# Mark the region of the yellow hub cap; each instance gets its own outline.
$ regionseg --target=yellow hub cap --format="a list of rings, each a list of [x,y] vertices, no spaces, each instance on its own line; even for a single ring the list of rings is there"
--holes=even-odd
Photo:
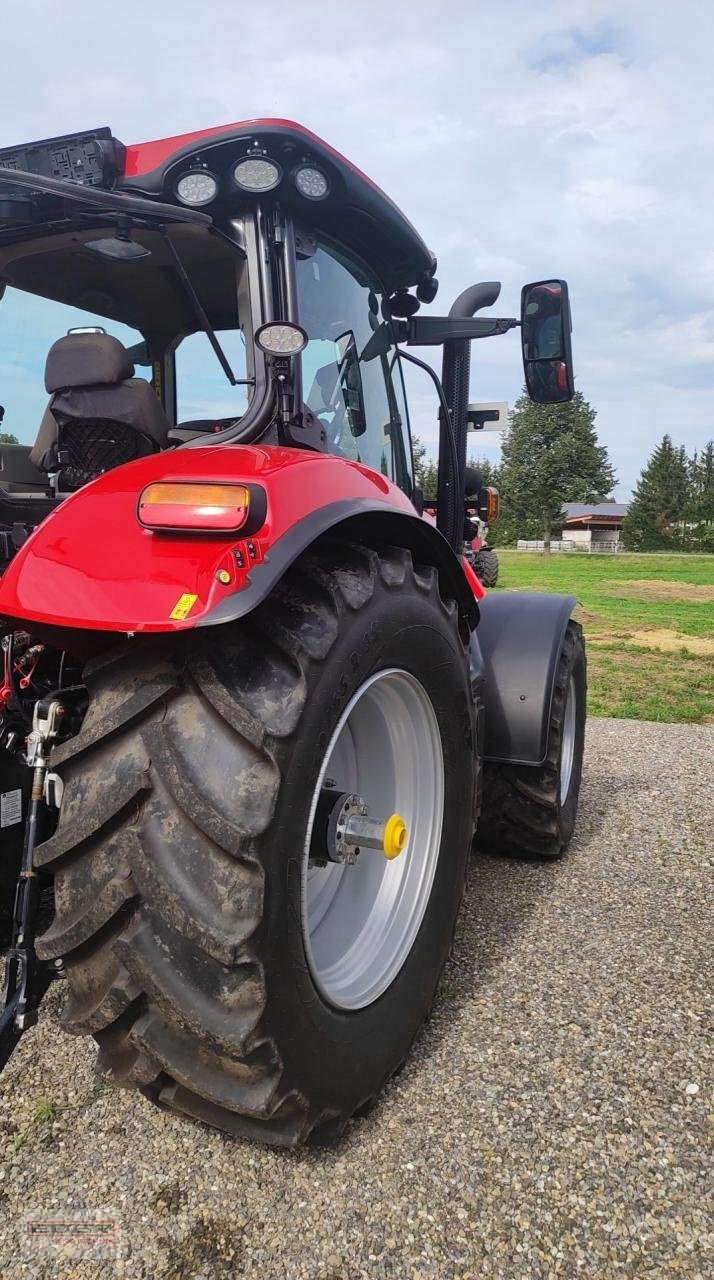
[[[405,822],[399,814],[395,813],[387,820],[384,828],[383,845],[384,856],[389,860],[396,858],[404,851],[407,840],[407,830]]]

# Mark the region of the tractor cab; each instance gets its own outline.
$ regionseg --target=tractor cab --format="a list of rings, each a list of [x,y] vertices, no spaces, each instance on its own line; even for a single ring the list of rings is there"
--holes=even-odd
[[[0,525],[33,519],[32,496],[44,515],[48,493],[57,500],[113,467],[159,450],[257,440],[333,453],[375,468],[411,496],[413,484],[406,404],[391,317],[420,304],[410,287],[426,299],[436,292],[435,259],[404,215],[366,176],[310,132],[284,121],[251,121],[155,142],[124,147],[105,128],[0,152],[0,369],[8,429],[30,444],[23,462],[26,502],[22,510],[11,502],[5,480],[14,461],[3,445],[0,479]],[[276,319],[294,329],[269,328]]]
[[[0,384],[10,430],[29,445],[24,461],[25,505],[13,503],[3,477],[16,462],[4,450],[0,462],[0,526],[30,525],[45,512],[48,490],[54,502],[114,467],[158,451],[253,442],[310,449],[354,461],[385,476],[416,504],[402,364],[406,345],[443,345],[445,397],[453,402],[473,338],[504,332],[519,322],[472,319],[475,311],[496,301],[500,285],[478,285],[464,292],[445,319],[415,314],[437,296],[436,259],[405,215],[365,174],[315,135],[288,120],[254,120],[126,147],[106,128],[0,151]],[[538,294],[528,294],[529,379],[548,399],[570,394],[569,353],[557,347],[569,324],[566,287],[556,280],[539,287],[548,342],[534,338],[539,312]],[[440,528],[456,549],[463,536],[463,459],[467,404],[441,406]]]

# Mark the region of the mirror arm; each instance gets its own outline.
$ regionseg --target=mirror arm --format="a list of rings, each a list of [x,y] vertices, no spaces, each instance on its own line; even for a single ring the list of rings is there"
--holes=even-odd
[[[398,337],[409,346],[442,345],[451,340],[472,340],[503,334],[521,325],[520,321],[514,318],[458,318],[431,316],[415,316],[399,324]]]
[[[426,362],[400,348],[399,356],[426,372],[431,379],[438,394],[441,411],[440,418],[440,463],[443,457],[442,444],[443,440],[442,431],[445,435],[449,454],[451,474],[451,487],[454,488],[458,481],[459,470],[458,459],[451,415],[442,384],[435,370]],[[445,529],[439,527],[439,518],[437,513],[437,526],[443,534]]]

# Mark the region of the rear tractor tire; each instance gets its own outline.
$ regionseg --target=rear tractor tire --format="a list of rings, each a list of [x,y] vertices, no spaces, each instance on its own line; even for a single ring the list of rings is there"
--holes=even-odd
[[[581,626],[570,620],[566,629],[557,666],[545,762],[540,768],[485,763],[483,775],[483,802],[476,834],[476,844],[485,854],[557,858],[566,850],[573,833],[580,790],[584,745],[587,683],[585,651]]]
[[[484,587],[490,588],[495,586],[498,580],[499,564],[497,552],[492,548],[485,546],[475,553],[473,564],[474,571]]]
[[[37,852],[37,861],[54,875],[56,914],[38,949],[45,958],[63,957],[69,994],[62,1020],[69,1031],[97,1038],[100,1074],[117,1085],[137,1087],[159,1106],[199,1119],[229,1133],[282,1146],[335,1139],[351,1116],[367,1107],[402,1062],[430,1008],[453,935],[472,836],[475,781],[474,710],[455,603],[441,599],[435,569],[414,567],[408,551],[331,543],[304,555],[255,614],[239,623],[167,640],[134,641],[88,670],[89,709],[80,733],[59,750],[54,764],[66,784],[58,830]],[[354,865],[320,860],[310,837],[327,787],[363,796],[374,819],[400,812],[408,828],[405,851],[389,862],[378,849],[363,848]]]

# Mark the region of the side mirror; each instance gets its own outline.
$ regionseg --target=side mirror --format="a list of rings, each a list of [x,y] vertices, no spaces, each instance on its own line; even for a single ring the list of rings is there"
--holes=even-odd
[[[572,399],[575,392],[571,343],[571,318],[567,283],[560,280],[546,280],[523,286],[521,298],[521,338],[526,385],[530,399],[539,404],[561,403]]]
[[[336,339],[336,349],[338,358],[339,381],[347,419],[351,435],[355,438],[362,436],[367,431],[366,410],[363,394],[360,359],[353,330],[347,330]]]

